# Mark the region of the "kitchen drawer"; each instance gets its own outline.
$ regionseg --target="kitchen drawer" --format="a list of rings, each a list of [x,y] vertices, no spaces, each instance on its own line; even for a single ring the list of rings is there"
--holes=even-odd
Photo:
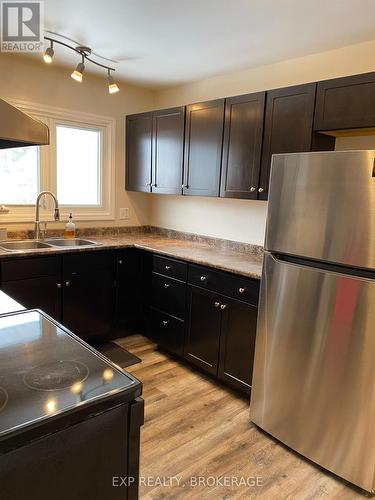
[[[106,268],[110,271],[114,271],[115,261],[115,253],[111,251],[88,251],[90,252],[71,253],[63,256],[63,275],[64,279],[75,276],[91,274],[95,274],[99,269],[102,270]]]
[[[154,273],[152,274],[151,299],[151,305],[154,307],[167,313],[182,319],[185,317],[186,286],[186,284],[177,280]]]
[[[150,328],[151,330],[150,335],[160,346],[173,353],[181,356],[183,354],[183,350],[185,327],[185,322],[151,307],[150,322]]]
[[[47,257],[43,257],[20,259],[19,258],[12,260],[1,262],[1,278],[2,282],[11,281],[57,275],[60,269],[59,262],[60,264],[60,258],[56,256],[49,256]]]
[[[187,281],[187,263],[168,258],[162,257],[158,255],[153,255],[152,271],[177,279],[181,281]]]
[[[258,305],[259,295],[259,291],[260,281],[255,279],[238,277],[227,273],[195,265],[189,265],[189,275],[188,280],[190,284],[205,288],[254,305]]]

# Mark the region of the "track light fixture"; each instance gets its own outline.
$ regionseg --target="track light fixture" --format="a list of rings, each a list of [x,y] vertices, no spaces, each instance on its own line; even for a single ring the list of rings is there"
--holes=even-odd
[[[43,56],[43,58],[46,63],[50,63],[53,61],[54,53],[53,45],[56,43],[70,49],[77,53],[81,56],[81,62],[79,62],[75,70],[71,74],[71,78],[81,83],[83,79],[83,73],[85,69],[85,60],[89,61],[97,66],[101,67],[107,70],[108,74],[107,73],[108,90],[109,94],[113,94],[119,92],[119,87],[115,82],[111,74],[115,69],[106,65],[100,63],[93,59],[92,60],[91,52],[92,52],[90,48],[85,46],[79,46],[73,47],[59,40],[53,39],[49,37],[45,36],[44,38],[50,42],[50,46],[46,50]],[[62,35],[55,34],[61,37]]]
[[[77,81],[81,83],[83,78],[83,73],[85,68],[84,61],[84,56],[82,53],[82,61],[77,65],[76,69],[72,72],[71,77],[72,78]]]
[[[110,69],[108,69],[108,74],[107,78],[108,82],[108,88],[109,94],[117,93],[120,90],[118,86],[114,81],[113,78],[110,73]]]
[[[52,63],[54,54],[53,43],[53,42],[51,39],[50,45],[51,46],[47,48],[43,56],[44,61],[49,64]]]

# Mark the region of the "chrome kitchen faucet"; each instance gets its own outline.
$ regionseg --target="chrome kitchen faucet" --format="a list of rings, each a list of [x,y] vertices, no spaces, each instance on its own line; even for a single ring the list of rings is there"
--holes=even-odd
[[[40,227],[40,199],[45,195],[50,195],[53,199],[55,204],[54,213],[54,220],[56,221],[60,220],[60,217],[59,206],[57,198],[52,192],[48,191],[43,191],[38,194],[36,201],[36,207],[35,224],[34,235],[35,239],[40,239],[41,232]]]

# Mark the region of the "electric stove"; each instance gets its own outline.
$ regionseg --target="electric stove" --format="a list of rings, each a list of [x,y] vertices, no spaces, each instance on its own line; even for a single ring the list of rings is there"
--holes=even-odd
[[[138,491],[140,427],[143,423],[143,403],[140,382],[117,366],[73,334],[40,311],[33,310],[0,316],[0,496],[10,500],[24,498],[43,500],[50,500],[52,490],[54,500],[90,498],[100,500],[105,499],[137,498]],[[126,492],[112,485],[113,477],[133,477]]]

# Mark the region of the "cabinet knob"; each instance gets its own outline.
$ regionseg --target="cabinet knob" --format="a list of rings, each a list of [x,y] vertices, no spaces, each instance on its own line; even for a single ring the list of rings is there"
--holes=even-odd
[[[215,301],[214,305],[216,309],[217,308],[220,306],[220,302],[216,301]]]
[[[258,190],[259,194],[260,193],[264,192],[264,189],[260,187]]]
[[[182,184],[181,187],[187,189],[190,187],[186,184]]]
[[[122,265],[123,261],[120,259],[118,262],[119,265]]]
[[[146,186],[151,186],[152,184],[153,183],[150,182],[146,183]]]
[[[58,289],[62,288],[62,284],[61,283],[57,283],[57,288],[60,288]]]
[[[70,281],[66,281],[65,284],[66,287],[69,287],[70,285]]]
[[[251,187],[250,188],[250,192],[253,192],[257,189],[253,186]]]
[[[227,306],[226,304],[221,304],[220,308],[222,309],[220,310],[224,310],[228,307]]]
[[[200,279],[201,282],[205,282],[207,279],[207,277],[205,276],[201,276]]]
[[[164,288],[167,289],[172,285],[169,283],[164,283]]]
[[[167,326],[169,322],[168,320],[163,320],[162,322],[163,326]]]
[[[153,187],[157,187],[157,185],[158,184],[154,183],[150,185]]]
[[[240,294],[241,294],[245,293],[246,289],[247,288],[242,287],[241,286],[238,290]]]
[[[165,270],[167,271],[171,270],[171,266],[169,265],[165,265]]]

